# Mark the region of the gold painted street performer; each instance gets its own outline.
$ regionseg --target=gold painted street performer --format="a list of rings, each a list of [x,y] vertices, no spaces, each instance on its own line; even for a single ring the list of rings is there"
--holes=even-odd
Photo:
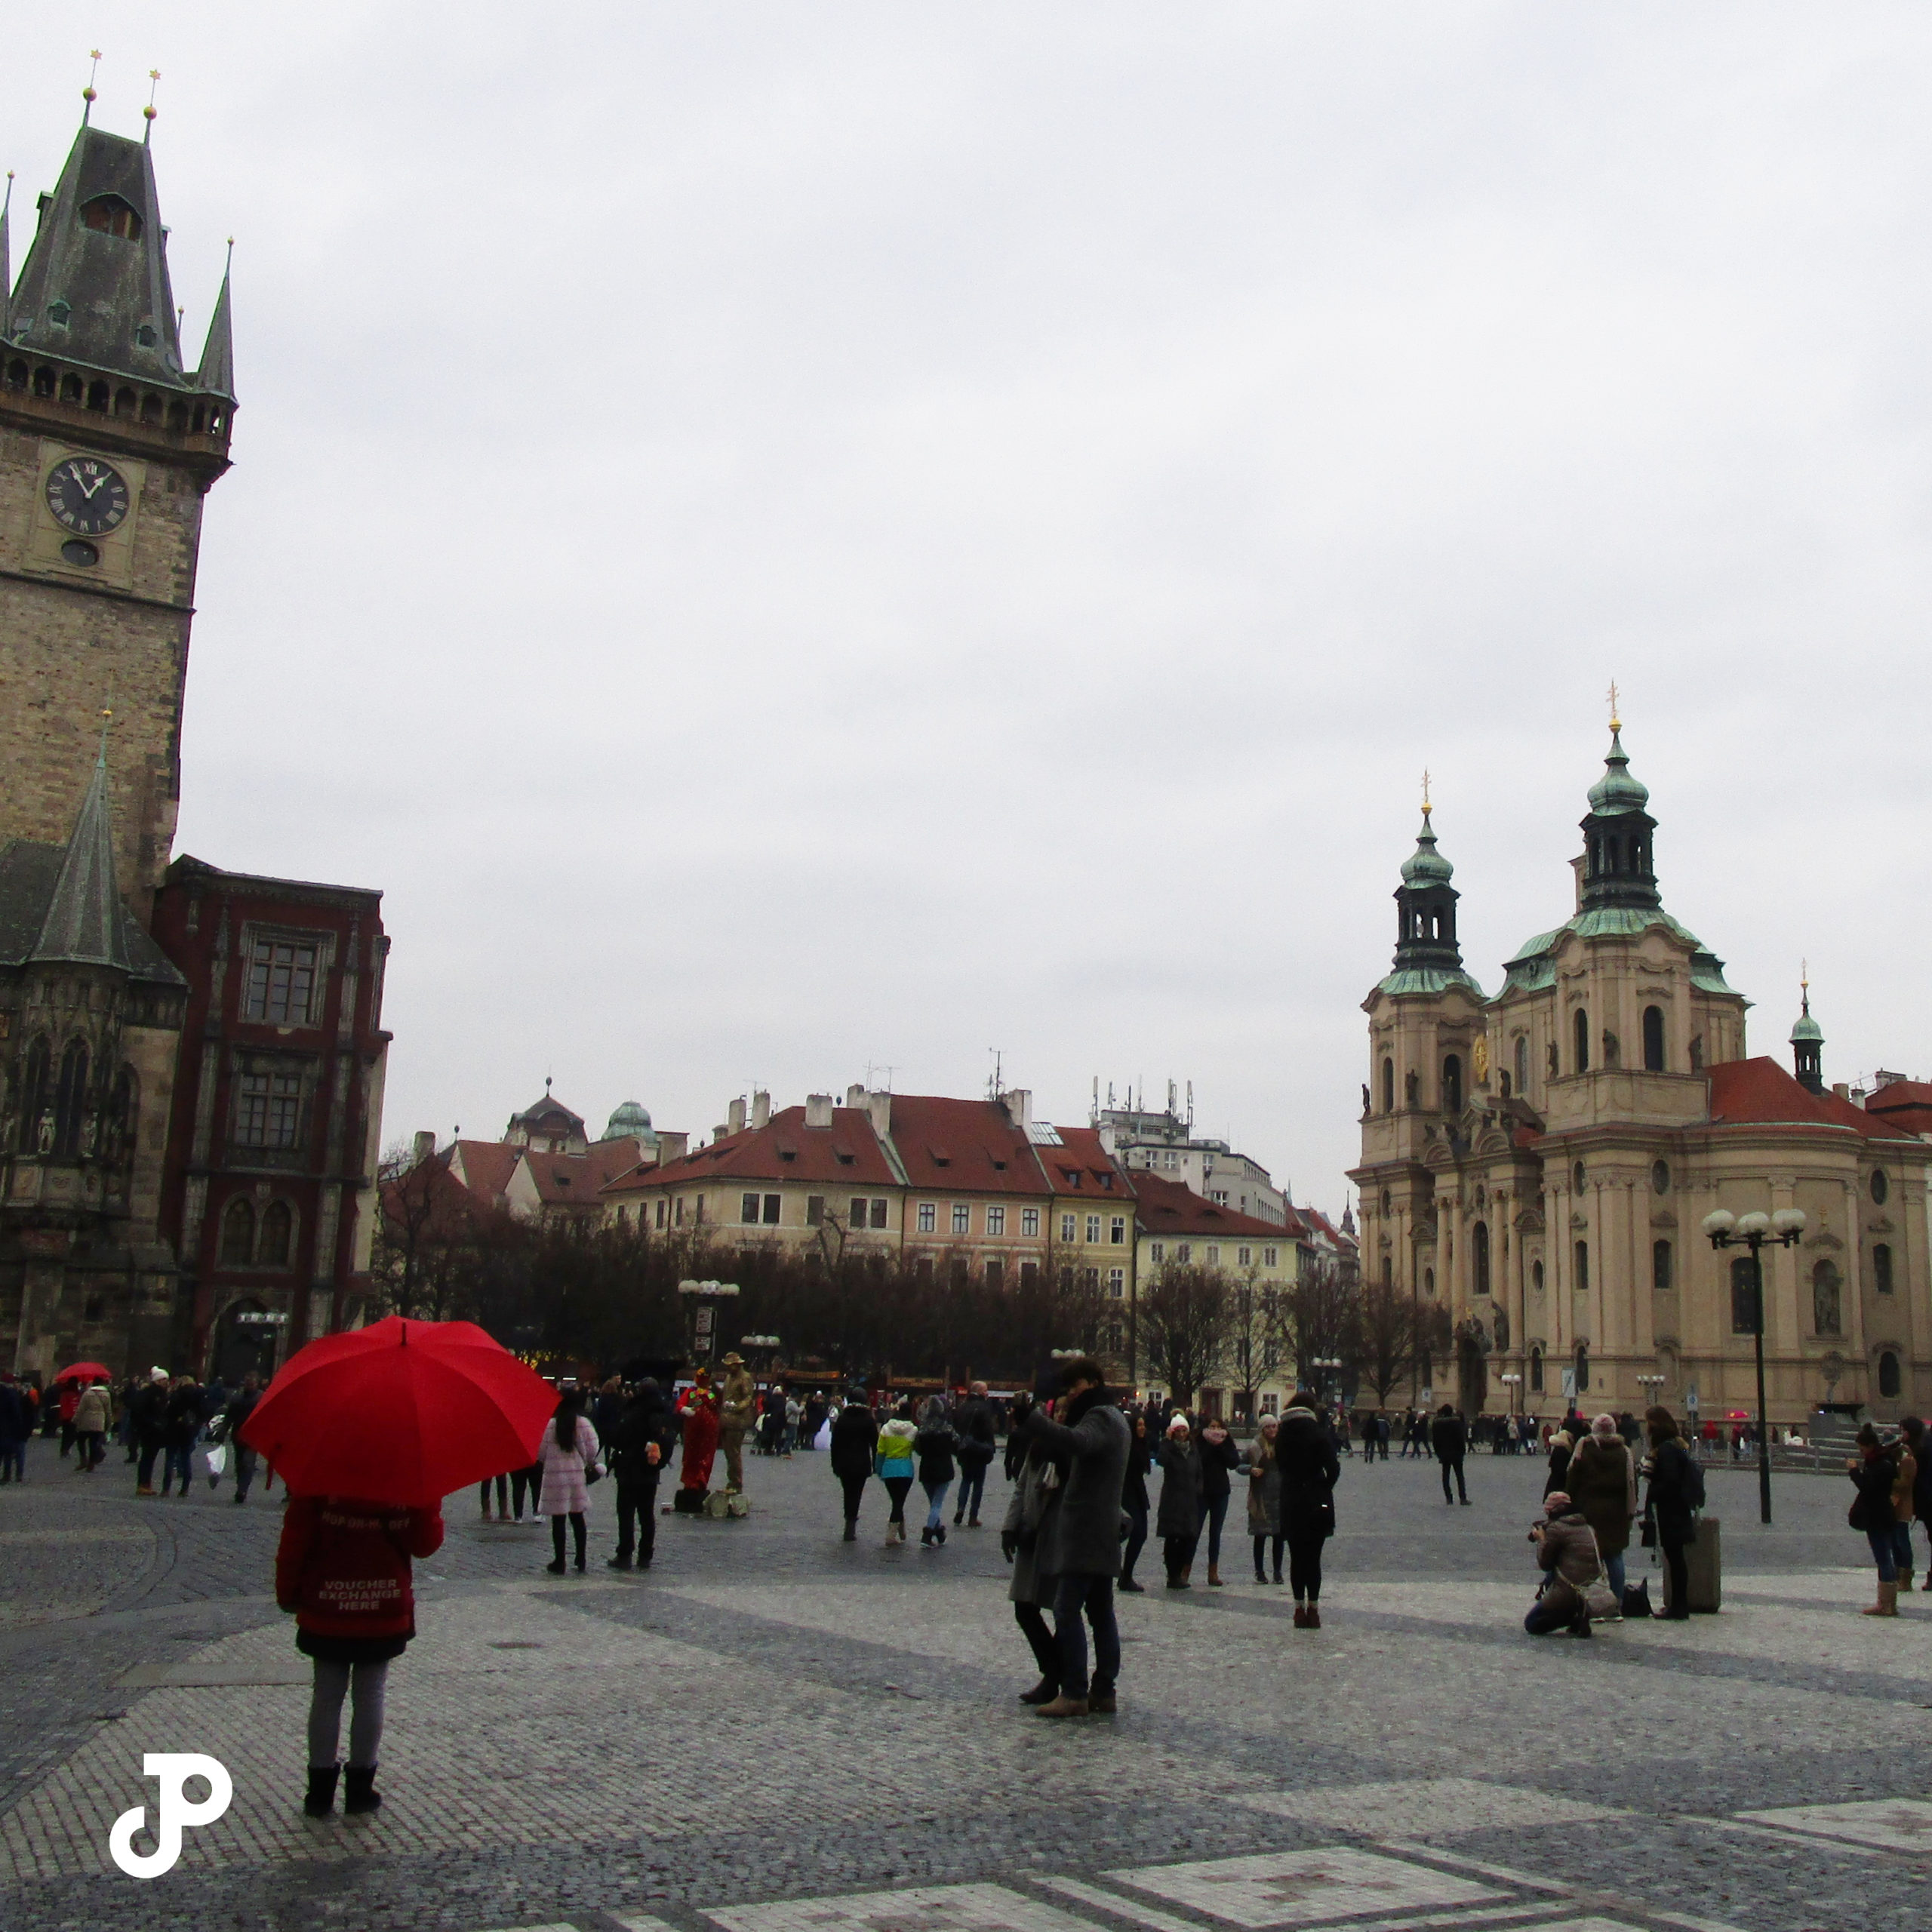
[[[734,1351],[725,1355],[723,1364],[728,1372],[722,1386],[718,1434],[726,1464],[726,1493],[741,1493],[743,1487],[743,1447],[745,1435],[756,1420],[756,1387],[740,1355]]]

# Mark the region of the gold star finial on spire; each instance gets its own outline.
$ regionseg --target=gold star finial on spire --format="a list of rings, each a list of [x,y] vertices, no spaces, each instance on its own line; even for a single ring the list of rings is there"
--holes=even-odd
[[[1422,809],[1426,819],[1431,814],[1432,808],[1430,794],[1431,776],[1429,771],[1425,768],[1422,777]]]
[[[150,100],[142,112],[147,126],[143,137],[145,144],[151,136],[153,123],[158,115],[158,109],[155,103],[161,73],[159,69],[150,69],[148,73],[151,82]]]
[[[1609,686],[1608,694],[1611,728],[1614,734],[1620,731],[1620,718],[1619,715],[1619,693],[1617,686],[1614,679]]]
[[[88,82],[83,91],[84,109],[83,126],[88,125],[92,105],[98,96],[94,85],[99,62],[103,55],[100,49],[90,50],[91,68]]]

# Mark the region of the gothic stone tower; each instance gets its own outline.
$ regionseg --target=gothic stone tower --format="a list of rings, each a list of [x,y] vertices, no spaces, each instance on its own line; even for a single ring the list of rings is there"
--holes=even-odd
[[[149,149],[83,125],[54,190],[40,197],[38,221],[17,286],[8,290],[9,217],[0,214],[0,845],[11,838],[57,844],[67,839],[88,783],[98,713],[111,700],[116,721],[108,744],[118,875],[141,925],[171,854],[178,803],[180,730],[204,497],[227,467],[234,405],[228,285],[224,279],[198,371],[183,368]]]

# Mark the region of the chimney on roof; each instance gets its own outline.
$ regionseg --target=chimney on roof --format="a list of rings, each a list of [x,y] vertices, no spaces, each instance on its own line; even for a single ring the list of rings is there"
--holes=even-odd
[[[436,1150],[436,1136],[433,1130],[417,1131],[413,1136],[411,1165],[419,1165],[433,1157]]]
[[[848,1086],[845,1098],[845,1105],[848,1109],[857,1109],[865,1107],[867,1103],[867,1090],[862,1083],[853,1083]]]
[[[762,1129],[769,1124],[771,1115],[771,1096],[768,1091],[758,1090],[752,1095],[751,1124],[754,1129]]]
[[[832,1095],[823,1094],[808,1095],[806,1104],[805,1124],[808,1128],[829,1128],[833,1124],[834,1102]]]
[[[717,1144],[728,1137],[731,1130],[727,1124],[718,1124],[715,1125],[712,1132],[712,1145]]]
[[[1849,1084],[1844,1081],[1832,1083],[1832,1091],[1835,1096],[1843,1100],[1849,1100]]]
[[[1031,1090],[1015,1088],[1008,1091],[1003,1097],[1009,1118],[1014,1127],[1023,1131],[1029,1124],[1031,1119]]]
[[[728,1124],[731,1132],[735,1134],[743,1130],[746,1121],[746,1107],[743,1097],[731,1100],[728,1109]]]
[[[660,1165],[681,1158],[686,1155],[688,1147],[688,1134],[683,1131],[660,1131],[658,1136],[658,1161]]]
[[[882,1140],[891,1137],[892,1096],[889,1091],[874,1091],[866,1094],[865,1100],[875,1136]]]

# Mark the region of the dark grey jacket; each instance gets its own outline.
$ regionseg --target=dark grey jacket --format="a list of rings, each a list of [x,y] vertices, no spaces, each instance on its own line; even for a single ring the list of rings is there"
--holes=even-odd
[[[1029,1414],[1026,1426],[1030,1437],[1069,1464],[1059,1508],[1048,1526],[1042,1568],[1057,1576],[1115,1575],[1120,1568],[1121,1512],[1130,1433],[1126,1420],[1104,1389],[1087,1389],[1069,1405],[1066,1424],[1050,1420],[1039,1408]]]

